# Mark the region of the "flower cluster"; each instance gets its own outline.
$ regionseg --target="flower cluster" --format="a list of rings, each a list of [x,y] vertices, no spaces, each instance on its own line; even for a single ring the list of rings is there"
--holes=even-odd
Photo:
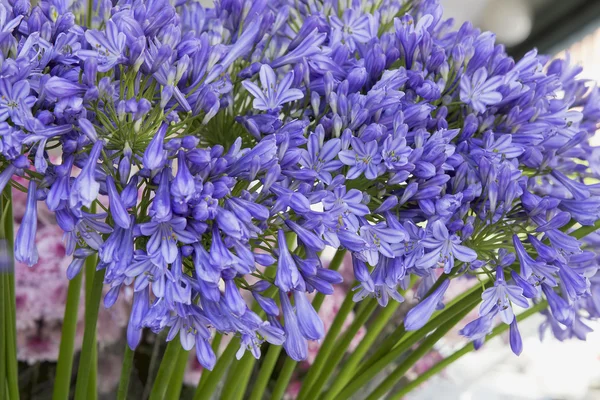
[[[75,257],[66,274],[71,278],[79,273],[86,258],[97,255],[109,290],[103,304],[113,306],[123,285],[135,290],[128,328],[128,343],[135,348],[145,327],[157,332],[169,328],[168,341],[178,336],[186,350],[195,346],[199,362],[210,370],[216,361],[209,342],[213,330],[241,337],[240,357],[246,349],[258,357],[263,340],[282,346],[296,361],[308,357],[308,341],[322,339],[324,326],[306,295],[314,291],[331,296],[342,275],[321,265],[319,254],[328,246],[352,253],[356,301],[373,296],[384,307],[390,299],[404,301],[398,289],[407,287],[412,277],[420,277],[420,302],[404,319],[408,331],[422,327],[439,305],[453,277],[472,274],[485,285],[479,317],[461,332],[481,344],[497,316],[511,326],[511,347],[518,354],[521,346],[513,306],[525,307],[544,298],[549,302],[548,323],[575,337],[587,328],[582,320],[599,316],[595,257],[570,230],[600,220],[600,186],[592,180],[600,175],[599,153],[587,143],[600,121],[600,91],[575,78],[580,69],[530,52],[516,63],[489,32],[481,32],[467,23],[454,31],[436,1],[249,1],[219,1],[210,9],[191,1],[143,0],[97,1],[98,15],[85,23],[82,4],[43,0],[32,8],[27,0],[2,3],[0,132],[1,188],[17,174],[29,179],[27,208],[14,245],[17,260],[36,265],[36,202],[44,201],[65,233],[66,250]],[[253,295],[255,306],[244,301],[243,292]],[[52,162],[50,152],[60,151],[60,162]]]

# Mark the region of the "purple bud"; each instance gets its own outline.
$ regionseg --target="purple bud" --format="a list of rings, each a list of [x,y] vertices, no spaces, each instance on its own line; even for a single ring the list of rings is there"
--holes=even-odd
[[[79,126],[81,130],[88,138],[93,144],[97,141],[98,137],[95,129],[90,121],[84,118],[80,118],[78,122],[79,122]]]
[[[284,330],[286,335],[286,339],[283,345],[288,355],[293,359],[297,361],[301,361],[307,358],[308,354],[308,343],[304,336],[301,333],[298,326],[298,321],[296,315],[293,311],[288,295],[284,292],[280,292],[280,297],[284,318]]]
[[[69,203],[72,208],[78,208],[82,206],[90,207],[92,203],[97,197],[99,193],[100,185],[95,178],[96,165],[102,149],[104,142],[98,139],[94,144],[85,165],[78,176],[75,180],[72,187],[69,199]]]
[[[180,150],[178,156],[177,173],[171,184],[171,193],[177,202],[186,202],[190,201],[195,192],[195,183],[194,178],[190,172],[186,162],[185,152]]]
[[[279,229],[278,233],[279,255],[275,280],[275,285],[280,288],[284,292],[288,292],[297,287],[301,282],[301,278],[297,267],[289,251],[284,231]]]
[[[372,293],[375,289],[374,283],[371,277],[367,266],[364,262],[353,256],[352,259],[353,268],[355,279],[361,283],[365,290]]]
[[[209,342],[208,341],[197,337],[196,340],[196,356],[199,363],[205,368],[210,371],[212,371],[216,363],[216,356]]]
[[[234,238],[238,239],[242,239],[242,227],[240,222],[237,218],[234,213],[225,209],[218,207],[217,210],[216,221],[220,229],[227,235]]]
[[[140,291],[134,292],[133,303],[127,330],[127,341],[129,346],[133,351],[137,347],[141,340],[142,330],[141,324],[149,308],[148,290],[145,289]]]
[[[169,186],[170,170],[166,167],[162,172],[156,193],[149,211],[149,215],[157,222],[165,222],[171,220],[172,217],[171,200],[169,193]]]
[[[163,123],[158,130],[148,145],[144,153],[143,158],[143,166],[153,171],[161,168],[165,165],[167,160],[166,155],[164,148],[164,141],[166,134],[168,125],[165,123]]]
[[[85,262],[85,258],[73,258],[67,269],[66,274],[68,279],[70,280],[77,276],[81,270]]]
[[[313,307],[308,301],[304,292],[294,291],[294,297],[297,317],[299,324],[300,331],[305,338],[312,340],[320,340],[324,335],[324,324]]]
[[[109,174],[106,178],[106,183],[109,200],[110,209],[112,218],[115,222],[115,224],[125,229],[129,229],[131,224],[131,220],[129,215],[117,190],[116,186],[112,177]]]
[[[200,243],[193,243],[194,253],[194,264],[196,273],[199,278],[204,281],[209,282],[218,283],[220,279],[220,273],[219,269],[212,264],[211,259],[209,254]]]
[[[227,307],[234,315],[239,316],[243,315],[247,308],[246,304],[243,299],[233,279],[225,279],[225,287],[224,302]]]
[[[509,340],[511,349],[515,355],[519,356],[522,352],[523,348],[523,345],[520,333],[518,329],[517,323],[517,319],[515,317],[510,325],[509,332]]]
[[[417,330],[424,326],[435,310],[438,304],[442,299],[445,292],[449,286],[451,280],[445,279],[439,287],[434,290],[427,298],[423,300],[408,312],[404,321],[404,324],[407,331]]]
[[[252,294],[254,298],[260,307],[264,310],[267,315],[278,316],[279,314],[279,309],[276,303],[273,299],[265,297],[254,291],[253,290]]]
[[[375,213],[382,213],[390,210],[398,205],[398,199],[396,196],[392,195],[382,202],[382,203],[375,211]]]
[[[25,213],[15,239],[15,258],[19,261],[31,266],[37,264],[38,260],[38,253],[35,241],[36,237],[38,217],[37,216],[37,207],[36,182],[31,180],[28,189],[27,201]]]
[[[542,289],[547,298],[548,304],[550,308],[555,319],[561,323],[567,326],[571,326],[574,319],[574,315],[573,311],[567,302],[550,287],[546,283],[542,284]]]
[[[311,249],[316,251],[320,251],[325,248],[325,244],[316,234],[290,220],[286,220],[285,222],[288,227],[297,234],[299,240],[306,246]]]
[[[532,299],[538,297],[538,292],[534,286],[514,271],[511,271],[511,275],[516,284],[523,289],[523,295],[528,298]]]

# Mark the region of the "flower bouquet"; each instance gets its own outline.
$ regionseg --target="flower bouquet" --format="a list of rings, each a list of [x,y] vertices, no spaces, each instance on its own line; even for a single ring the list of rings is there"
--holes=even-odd
[[[3,191],[0,328],[0,398],[19,399],[16,353],[14,259],[35,269],[39,259],[37,246],[38,203],[43,201],[64,233],[64,252],[73,256],[64,277],[69,283],[52,398],[96,398],[97,324],[100,307],[112,308],[126,289],[133,293],[118,398],[126,399],[136,350],[146,332],[162,333],[155,339],[168,342],[149,393],[150,399],[179,398],[189,350],[203,368],[193,399],[282,398],[299,363],[309,357],[309,343],[321,342],[317,354],[301,381],[298,399],[399,398],[458,358],[508,329],[512,352],[522,353],[518,322],[541,312],[555,337],[584,339],[590,329],[584,321],[600,317],[600,284],[595,230],[600,227],[600,152],[588,143],[600,120],[600,91],[577,76],[580,68],[530,52],[517,61],[508,56],[490,32],[482,32],[467,23],[455,30],[436,1],[221,0],[207,9],[194,0],[103,0],[84,2],[4,0],[0,3],[0,187]],[[455,326],[470,342],[409,382],[403,377]],[[326,329],[317,311],[342,282],[350,287]],[[14,236],[11,187],[26,192],[25,212]],[[80,357],[74,369],[74,347],[80,302],[86,304]],[[458,282],[469,282],[450,300],[444,295]],[[346,256],[353,272],[344,276],[338,271]],[[398,322],[400,304],[417,300]],[[476,320],[464,320],[473,309],[479,311]],[[363,338],[346,352],[361,329]],[[74,390],[70,391],[73,370],[77,369]],[[377,386],[364,386],[377,377]],[[230,343],[219,353],[224,338]]]

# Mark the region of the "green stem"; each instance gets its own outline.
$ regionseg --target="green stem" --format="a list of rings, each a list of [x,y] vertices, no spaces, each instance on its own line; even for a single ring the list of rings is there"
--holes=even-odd
[[[250,400],[262,400],[264,397],[264,392],[267,386],[270,377],[281,352],[282,346],[271,345],[268,349],[265,357],[261,365],[259,374],[254,384],[254,386],[250,396]]]
[[[193,400],[206,400],[210,399],[228,368],[230,367],[237,351],[239,347],[239,342],[233,338],[232,339],[226,349],[217,362],[212,372],[211,371],[203,370],[202,378],[196,390]]]
[[[179,354],[173,373],[168,386],[165,398],[171,400],[179,400],[183,382],[184,377],[188,362],[189,352],[182,350]]]
[[[2,206],[0,210],[2,214],[2,239],[5,240],[6,249],[6,265],[0,266],[0,273],[3,277],[0,292],[2,304],[1,308],[5,309],[2,324],[0,330],[5,329],[0,335],[5,336],[3,350],[6,353],[3,355],[5,364],[5,374],[0,375],[0,380],[4,381],[6,375],[6,380],[9,398],[12,400],[19,399],[18,380],[18,367],[16,345],[16,313],[15,292],[14,269],[14,257],[13,253],[14,245],[14,225],[12,203],[12,195],[11,186],[7,185],[2,196]],[[5,389],[1,388],[2,384],[0,384],[0,396],[5,393]],[[6,271],[1,270],[6,266]],[[0,260],[3,264],[5,260]]]
[[[369,299],[364,309],[356,317],[348,329],[344,334],[341,340],[336,344],[334,349],[325,366],[319,375],[317,380],[304,399],[309,399],[318,398],[324,386],[335,369],[340,363],[345,354],[347,349],[351,342],[355,337],[358,330],[362,327],[378,306],[376,299]],[[352,297],[349,293],[346,297]]]
[[[391,399],[400,399],[415,388],[419,386],[424,382],[454,362],[475,349],[473,343],[470,342],[459,350],[439,362],[410,382],[392,395]],[[519,322],[542,310],[547,307],[547,302],[544,301],[528,309],[516,317]],[[510,326],[506,324],[501,324],[495,328],[486,338],[486,342],[507,330]]]
[[[86,21],[86,27],[91,30],[93,11],[93,0],[88,0],[87,6]]]
[[[229,371],[228,378],[225,382],[220,398],[230,400],[236,400],[241,398],[245,394],[247,385],[253,368],[252,368],[256,360],[250,352],[246,351],[241,360],[240,360],[230,367]]]
[[[329,361],[329,358],[334,348],[336,340],[342,329],[344,323],[349,313],[353,310],[355,303],[351,295],[347,295],[338,312],[321,346],[313,364],[312,365],[303,383],[302,387],[298,396],[298,400],[302,400],[318,379],[321,372]]]
[[[480,291],[476,291],[451,307],[447,308],[435,318],[431,319],[428,323],[418,330],[409,332],[403,336],[400,342],[383,356],[363,371],[358,371],[348,385],[340,393],[339,398],[346,398],[355,392],[379,373],[384,368],[399,357],[430,332],[449,321],[456,315],[465,315],[480,302]]]
[[[63,321],[57,368],[54,383],[53,396],[53,400],[68,400],[71,383],[75,338],[77,329],[78,312],[81,290],[83,273],[78,273],[69,283],[66,303]]]
[[[159,353],[161,352],[163,343],[167,335],[162,332],[154,336],[154,341],[149,365],[147,371],[147,377],[142,394],[141,399],[144,400],[148,398],[157,372]]]
[[[97,343],[94,343],[91,349],[91,356],[92,360],[91,365],[90,374],[87,392],[86,400],[96,400],[98,396],[97,387],[97,376],[98,354],[98,350]]]
[[[330,387],[324,395],[324,400],[334,400],[339,392],[350,380],[358,364],[370,348],[390,319],[399,306],[399,302],[393,302],[382,310],[370,326],[365,336],[357,347],[345,363]]]
[[[286,356],[284,364],[281,370],[275,385],[273,392],[271,396],[271,400],[280,400],[283,396],[288,385],[294,370],[297,362],[290,358]]]
[[[403,324],[395,329],[393,333],[388,336],[382,343],[377,346],[378,350],[363,363],[361,365],[356,374],[361,374],[383,357],[387,355],[394,347],[398,346],[405,337],[411,335],[411,332],[406,332]],[[446,319],[453,315],[451,309],[455,312],[460,311],[460,306],[455,306],[458,304],[465,298],[469,296],[474,296],[473,293],[477,291],[479,297],[482,291],[481,286],[476,285],[449,302],[444,309],[436,312],[427,326],[433,327],[430,330],[434,329]],[[437,280],[441,283],[446,276],[445,274]]]
[[[88,386],[90,382],[90,376],[96,369],[98,365],[94,365],[93,349],[96,345],[96,332],[99,308],[100,301],[102,294],[105,268],[94,273],[89,296],[89,301],[86,302],[86,308],[84,326],[85,326],[84,335],[77,376],[77,381],[75,395],[75,400],[85,399],[88,394]],[[94,265],[95,269],[96,257],[89,257],[86,263],[86,271],[89,265]]]
[[[367,400],[375,400],[384,396],[404,375],[415,363],[431,350],[434,345],[468,314],[471,310],[479,301],[470,307],[466,307],[460,312],[439,327],[430,335],[390,374],[386,378],[367,398]]]
[[[4,271],[0,271],[0,300],[3,302],[0,305],[0,376],[0,397],[7,393],[6,366],[7,361],[6,352],[7,348],[6,343],[6,335],[1,331],[7,324],[6,308],[4,300],[6,297],[5,293],[7,292],[7,275]]]
[[[174,339],[169,342],[162,359],[149,399],[152,400],[162,400],[165,398],[165,394],[171,378],[180,353],[184,351],[180,343],[178,334]]]
[[[135,351],[130,348],[128,344],[125,344],[125,351],[123,361],[123,366],[121,372],[120,380],[118,388],[117,396],[117,400],[125,400],[127,399],[129,384]]]

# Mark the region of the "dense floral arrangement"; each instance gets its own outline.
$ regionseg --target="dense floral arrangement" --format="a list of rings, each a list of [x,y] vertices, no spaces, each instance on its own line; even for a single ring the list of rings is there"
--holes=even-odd
[[[481,302],[479,317],[460,331],[480,347],[498,319],[510,326],[510,347],[519,355],[522,347],[513,307],[526,308],[548,302],[547,324],[557,336],[585,337],[585,320],[600,316],[598,262],[581,240],[600,217],[600,153],[588,143],[600,120],[599,90],[576,78],[580,68],[530,52],[517,63],[494,40],[494,35],[466,24],[454,31],[436,1],[217,1],[212,9],[191,1],[143,0],[97,1],[89,14],[80,2],[41,1],[33,8],[27,0],[1,3],[0,132],[0,189],[10,184],[27,192],[26,211],[15,240],[15,259],[33,266],[39,261],[36,245],[37,202],[44,201],[64,233],[67,253],[74,257],[66,275],[71,280],[79,275],[86,260],[98,256],[96,279],[110,287],[103,304],[111,308],[125,285],[135,290],[127,332],[129,347],[137,347],[144,327],[156,332],[168,330],[167,341],[178,337],[185,350],[194,348],[201,366],[211,370],[217,361],[210,341],[214,331],[240,336],[239,359],[248,350],[258,359],[263,341],[282,346],[294,361],[308,357],[308,341],[322,340],[325,327],[306,294],[331,295],[343,277],[333,268],[323,268],[319,255],[327,246],[352,253],[356,302],[372,296],[383,307],[405,300],[401,293],[417,279],[419,304],[405,316],[404,330],[419,330],[427,324],[454,278],[470,276],[479,280],[472,308]],[[258,307],[244,301],[243,293],[251,293]],[[17,176],[27,179],[28,188],[11,179]]]

